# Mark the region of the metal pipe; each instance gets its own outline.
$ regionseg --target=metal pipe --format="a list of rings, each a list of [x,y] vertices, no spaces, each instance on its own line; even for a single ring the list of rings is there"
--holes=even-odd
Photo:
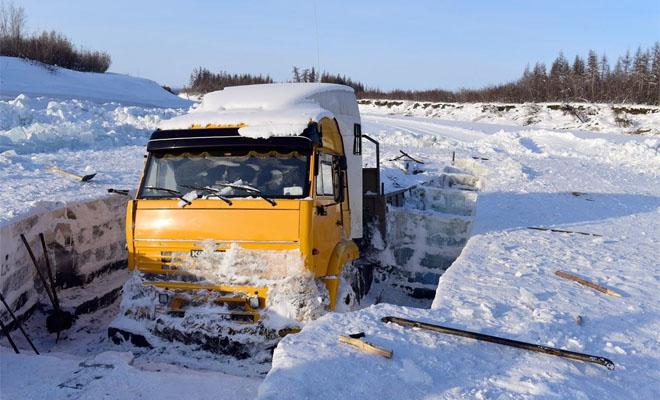
[[[20,236],[27,250],[35,268],[39,277],[41,281],[44,286],[44,289],[50,300],[55,310],[56,306],[55,301],[48,288],[48,285],[40,269],[39,269],[37,261],[27,240],[22,233]]]
[[[44,236],[42,232],[39,234],[45,259],[46,266],[50,283],[50,285],[54,301],[55,301],[55,310],[59,312],[60,309],[59,302],[56,291],[56,286],[55,281],[53,277],[52,270],[51,268]]]
[[[478,333],[421,322],[396,317],[388,316],[380,320],[385,323],[389,322],[404,326],[419,328],[474,339],[528,350],[541,353],[583,361],[599,364],[604,366],[609,370],[614,370],[615,364],[607,358],[580,353],[534,344],[507,339]]]
[[[370,141],[376,145],[376,162],[377,160],[376,167],[379,171],[380,169],[380,157],[379,146],[379,142],[367,135],[363,134],[362,137],[365,138]]]
[[[0,294],[0,300],[3,304],[7,310],[13,320],[17,325],[19,329],[30,345],[34,352],[38,355],[40,354],[27,334],[24,330],[21,323],[20,322],[16,317],[5,300],[5,299],[1,293]]]
[[[15,352],[16,354],[20,354],[20,353],[16,345],[11,338],[8,330],[1,320],[0,321],[0,327],[7,338],[11,346]]]

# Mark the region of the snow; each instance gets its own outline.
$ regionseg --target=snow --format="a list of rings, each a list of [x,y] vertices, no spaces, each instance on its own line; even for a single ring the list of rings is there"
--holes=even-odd
[[[336,91],[352,93],[352,89],[345,86],[333,84],[299,83],[288,83],[284,84],[270,84],[230,87],[204,95],[200,105],[188,114],[160,123],[160,129],[187,129],[193,126],[205,127],[209,125],[222,126],[240,126],[239,135],[255,138],[265,138],[273,136],[291,136],[301,134],[310,122],[317,122],[325,117],[334,118],[330,111],[323,109],[313,97],[329,91]]]
[[[144,146],[159,121],[184,112],[184,109],[167,109],[147,107],[126,106],[116,103],[99,104],[88,100],[62,100],[42,97],[30,98],[22,94],[9,101],[0,100],[0,180],[12,191],[4,191],[0,205],[0,223],[5,223],[31,212],[37,212],[45,206],[45,202],[53,203],[72,201],[84,201],[102,196],[111,187],[127,189],[136,188],[144,161],[142,155],[146,154]],[[49,164],[78,175],[96,172],[96,176],[89,182],[83,183],[46,169]]]
[[[562,130],[579,130],[592,132],[622,132],[638,134],[660,135],[660,129],[657,125],[660,111],[660,106],[623,104],[543,103],[506,104],[502,103],[440,103],[405,101],[359,100],[362,113],[394,115],[440,119],[449,124],[453,123],[464,124],[466,120],[472,124],[476,123],[487,130],[503,125],[514,126],[526,126]],[[566,106],[572,107],[572,112],[567,110]]]
[[[62,68],[50,66],[13,57],[0,56],[0,99],[12,99],[22,94],[32,97],[46,96],[63,99],[83,99],[103,103],[109,100],[127,105],[136,105],[157,107],[188,108],[194,103],[179,97],[165,90],[155,82],[151,80],[110,73],[98,73],[80,72]]]
[[[612,141],[597,135],[593,140],[570,133],[526,128],[486,133],[478,127],[461,142],[462,127],[450,134],[452,127],[439,120],[428,119],[422,131],[419,119],[366,114],[364,131],[381,142],[381,158],[393,159],[399,148],[425,161],[427,170],[436,170],[456,152],[456,158],[487,158],[479,163],[488,171],[485,188],[480,192],[472,235],[458,260],[441,276],[431,311],[383,304],[349,314],[330,314],[306,326],[300,334],[285,338],[274,352],[273,367],[260,388],[260,398],[279,398],[277,391],[284,387],[290,388],[287,398],[339,398],[358,393],[363,398],[657,398],[660,394],[660,349],[654,345],[660,339],[660,301],[656,293],[660,283],[656,268],[660,250],[660,140],[619,135]],[[466,339],[383,324],[379,318],[390,315],[611,358],[617,366],[614,372],[599,366]],[[391,361],[338,343],[338,335],[365,331],[367,341],[395,351]],[[623,298],[612,297],[555,276],[555,270],[562,270],[623,293]],[[385,162],[387,181],[404,186],[424,178],[389,171]],[[528,226],[553,227],[604,235],[600,237],[527,230]],[[322,382],[343,382],[330,390]]]
[[[149,352],[109,344],[105,336],[106,324],[118,314],[119,303],[94,314],[80,317],[74,330],[66,332],[58,343],[45,330],[44,316],[37,312],[28,322],[28,330],[44,355],[35,357],[17,331],[11,333],[23,352],[14,356],[5,338],[0,339],[1,398],[171,398],[212,397],[224,392],[238,398],[421,398],[529,399],[660,398],[660,305],[657,263],[660,255],[660,140],[653,131],[631,136],[603,111],[595,133],[593,123],[580,125],[551,113],[542,122],[524,126],[518,115],[503,113],[493,118],[494,112],[470,105],[454,105],[470,112],[449,116],[420,114],[406,118],[414,109],[362,107],[364,133],[379,140],[386,192],[419,185],[442,173],[473,174],[481,179],[470,238],[458,259],[440,278],[431,309],[378,304],[350,313],[330,313],[306,325],[301,333],[285,337],[275,350],[271,369],[264,365],[248,366],[201,351],[190,352],[173,344]],[[51,93],[34,66],[2,57],[2,97],[0,101],[0,227],[73,204],[107,197],[107,188],[135,189],[140,178],[147,137],[162,121],[183,114],[186,109],[153,107],[158,99],[125,103],[109,94],[115,80],[104,81],[103,100],[86,96],[75,84]],[[592,364],[446,335],[381,323],[380,318],[390,315],[606,357],[617,365],[614,371]],[[338,342],[338,335],[365,332],[365,340],[395,352],[390,360]],[[623,294],[619,299],[554,275],[559,269]],[[423,174],[408,174],[394,159],[401,150],[422,161]],[[49,171],[48,164],[80,174],[98,172],[90,182],[83,183]],[[595,233],[601,237],[530,230],[529,225]],[[650,113],[634,121],[636,127],[660,126],[659,113]],[[364,143],[365,164],[375,165],[371,143]],[[264,113],[288,99],[264,98]],[[256,104],[244,102],[222,112],[234,113]],[[5,76],[5,65],[25,69]],[[396,295],[380,293],[379,299],[395,299]],[[58,75],[84,80],[61,70]],[[8,254],[3,241],[0,255]],[[301,125],[309,114],[299,115]],[[271,134],[257,130],[255,136]]]
[[[13,399],[68,399],[75,398],[114,399],[145,398],[176,399],[188,398],[193,392],[213,395],[230,392],[233,398],[242,399],[255,398],[258,381],[254,379],[237,377],[215,372],[197,371],[166,364],[138,364],[131,352],[108,351],[86,358],[73,357],[67,354],[54,353],[41,355],[17,355],[9,353],[5,349],[1,354],[3,364],[12,366],[12,368],[2,368],[2,398]],[[13,382],[22,382],[14,386]]]
[[[335,84],[319,83],[280,83],[278,84],[262,84],[245,86],[229,87],[219,91],[209,93],[203,96],[200,108],[208,111],[239,110],[281,110],[293,105],[309,103],[313,102],[311,98],[317,94],[332,91],[354,92],[350,87]]]
[[[194,271],[196,276],[204,279],[198,284],[240,287],[269,288],[266,297],[268,303],[274,305],[260,312],[260,322],[267,329],[275,332],[287,328],[297,328],[307,322],[320,317],[329,302],[327,288],[315,280],[313,274],[304,268],[304,262],[298,250],[258,250],[246,249],[237,244],[232,245],[224,251],[217,251],[217,244],[213,241],[203,242],[203,250],[194,260],[184,262],[178,267],[184,271]],[[139,274],[135,274],[130,285],[124,287],[124,299],[131,293],[130,301],[122,302],[122,313],[127,315],[129,310],[136,315],[135,308],[151,308],[151,298],[144,299],[143,277]],[[173,318],[177,323],[201,329],[197,324],[187,323],[185,319],[197,320],[195,314],[206,314],[219,311],[203,304],[186,314],[185,318]],[[165,316],[161,319],[168,321],[169,317]],[[207,321],[208,326],[213,323]]]

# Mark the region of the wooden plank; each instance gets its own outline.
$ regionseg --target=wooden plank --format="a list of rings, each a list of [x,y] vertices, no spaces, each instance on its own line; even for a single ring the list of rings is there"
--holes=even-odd
[[[621,294],[612,290],[593,283],[585,280],[573,275],[557,270],[555,274],[563,278],[571,280],[606,294],[617,297],[622,297]]]
[[[342,335],[340,335],[339,340],[340,342],[352,345],[364,351],[371,353],[380,355],[387,358],[391,358],[393,354],[392,350],[385,349],[383,348],[361,340]]]

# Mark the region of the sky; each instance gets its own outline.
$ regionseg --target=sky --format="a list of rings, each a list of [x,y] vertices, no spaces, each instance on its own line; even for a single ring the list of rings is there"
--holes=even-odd
[[[407,1],[369,0],[296,1],[132,0],[93,1],[87,0],[20,0],[13,3],[25,9],[27,32],[55,30],[69,37],[75,45],[109,53],[113,61],[109,71],[152,79],[163,85],[179,88],[187,84],[193,68],[204,67],[214,72],[268,74],[276,81],[290,81],[292,67],[309,68],[313,66],[334,74],[344,74],[369,86],[387,90],[398,88],[411,90],[477,88],[519,79],[526,65],[542,61],[549,67],[561,50],[571,63],[577,53],[585,58],[590,49],[607,56],[611,65],[629,49],[633,55],[639,45],[645,50],[660,40],[660,0],[628,1],[592,0]]]

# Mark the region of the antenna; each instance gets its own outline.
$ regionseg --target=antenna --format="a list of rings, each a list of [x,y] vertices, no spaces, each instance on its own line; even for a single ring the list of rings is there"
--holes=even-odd
[[[314,5],[314,13],[316,29],[316,33],[317,55],[317,65],[318,81],[320,87],[321,80],[320,59],[320,54],[319,33],[319,27],[317,13],[317,3],[315,0]]]

